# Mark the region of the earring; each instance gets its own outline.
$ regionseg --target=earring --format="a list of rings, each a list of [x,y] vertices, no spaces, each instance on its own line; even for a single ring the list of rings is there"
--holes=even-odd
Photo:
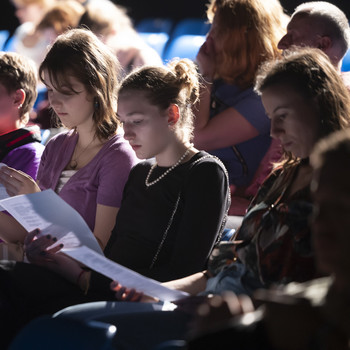
[[[18,109],[22,108],[22,104],[20,104],[19,106],[18,104]]]
[[[94,109],[97,110],[99,109],[99,103],[97,99],[95,97],[94,105]]]

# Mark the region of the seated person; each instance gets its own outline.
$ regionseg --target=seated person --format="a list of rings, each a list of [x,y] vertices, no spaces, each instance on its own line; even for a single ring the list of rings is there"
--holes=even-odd
[[[205,269],[214,244],[218,241],[223,230],[229,206],[229,192],[227,172],[222,163],[216,158],[203,151],[199,151],[191,144],[193,116],[192,105],[198,99],[199,85],[196,67],[192,61],[184,59],[170,63],[169,67],[149,66],[136,69],[121,82],[118,93],[118,116],[123,125],[125,139],[129,141],[137,156],[146,160],[134,166],[125,185],[122,202],[111,237],[104,251],[107,257],[148,277],[161,281],[182,277]],[[80,264],[58,250],[47,246],[55,243],[55,238],[49,235],[36,239],[37,232],[31,232],[25,237],[26,256],[32,264],[16,263],[14,269],[5,267],[14,262],[5,262],[0,267],[0,296],[7,295],[16,299],[25,290],[12,284],[16,279],[21,285],[27,277],[37,281],[26,288],[24,298],[20,297],[19,303],[27,299],[19,316],[12,306],[12,301],[0,300],[0,305],[6,305],[7,310],[11,310],[11,321],[6,318],[10,329],[13,321],[18,324],[42,313],[52,313],[66,306],[87,301],[114,299],[114,293],[108,288],[111,280],[93,271],[86,271]],[[39,308],[36,301],[39,295],[41,300]],[[57,298],[51,298],[57,292]],[[81,102],[75,105],[81,107]]]
[[[187,292],[193,296],[176,302],[180,306],[174,311],[149,311],[143,303],[129,305],[117,302],[103,302],[74,306],[60,312],[58,316],[83,318],[87,320],[105,320],[116,325],[119,331],[115,346],[128,349],[137,348],[142,344],[151,349],[161,341],[168,339],[185,339],[188,329],[188,322],[193,321],[194,308],[211,294],[219,295],[226,291],[252,296],[257,289],[266,288],[276,285],[283,285],[290,282],[304,282],[320,276],[320,272],[316,267],[309,222],[313,207],[310,187],[312,180],[312,168],[309,163],[309,157],[316,143],[323,138],[335,131],[349,128],[350,104],[350,96],[341,78],[327,56],[317,49],[309,48],[292,53],[281,60],[269,62],[262,67],[257,79],[256,89],[261,94],[263,103],[267,113],[271,119],[271,135],[282,143],[285,153],[285,157],[262,186],[252,203],[233,242],[219,244],[212,255],[208,270],[180,279],[163,283],[168,287]],[[115,282],[112,286],[118,300],[148,300],[139,293]]]
[[[315,205],[315,212],[312,223],[313,239],[318,268],[329,276],[301,284],[291,283],[284,288],[256,292],[253,299],[254,304],[260,305],[255,313],[253,305],[246,296],[240,297],[233,295],[217,296],[208,304],[200,306],[197,319],[193,326],[191,335],[185,348],[189,350],[219,348],[232,342],[240,349],[276,349],[283,350],[306,349],[349,349],[350,333],[349,315],[350,307],[350,284],[349,271],[350,267],[349,250],[350,246],[349,233],[350,189],[348,179],[350,175],[350,134],[348,129],[334,134],[321,141],[311,156],[311,160],[314,170],[314,179],[313,194]],[[244,316],[236,316],[241,311]]]
[[[229,175],[232,201],[229,215],[243,216],[246,212],[248,206],[260,185],[272,169],[272,162],[280,159],[282,152],[279,144],[275,147],[269,134],[270,126],[270,121],[266,114],[260,97],[254,90],[254,81],[259,66],[266,60],[279,58],[280,52],[277,48],[278,39],[285,33],[284,24],[285,17],[281,4],[277,1],[251,0],[242,2],[234,0],[226,1],[211,0],[208,8],[207,15],[211,23],[211,28],[204,43],[197,54],[196,60],[203,78],[202,84],[201,99],[194,109],[195,116],[194,143],[197,148],[203,149],[220,158],[227,168]]]
[[[80,22],[80,26],[89,28],[92,31],[111,49],[118,59],[122,67],[122,74],[125,75],[134,68],[146,65],[162,65],[162,60],[156,51],[145,43],[134,28],[131,21],[124,8],[120,7],[109,0],[90,0],[85,7],[85,12],[82,16]]]
[[[341,9],[329,2],[321,1],[312,1],[299,4],[292,15],[287,27],[287,32],[280,40],[278,44],[279,49],[286,50],[293,46],[297,46],[301,47],[306,46],[318,48],[322,50],[330,59],[341,75],[347,87],[350,91],[350,73],[346,72],[341,72],[342,62],[350,46],[350,31],[349,20]]]
[[[94,34],[87,30],[71,30],[58,37],[50,49],[40,67],[39,74],[42,82],[47,86],[50,104],[53,110],[67,130],[50,139],[42,156],[36,182],[30,177],[10,167],[1,167],[0,172],[0,181],[6,188],[10,195],[26,194],[48,189],[52,189],[79,213],[93,232],[103,250],[110,237],[121,202],[124,187],[131,169],[139,160],[124,137],[116,112],[116,91],[118,83],[117,77],[119,65],[115,57],[108,49]],[[13,218],[0,213],[0,238],[9,243],[23,243],[27,233],[21,225]]]
[[[38,68],[46,51],[46,47],[50,43],[45,40],[40,41],[35,45],[27,45],[26,40],[31,41],[31,37],[35,31],[37,25],[46,13],[58,0],[11,0],[16,9],[15,14],[20,23],[9,41],[5,47],[5,51],[13,51],[26,56],[33,60]]]
[[[3,52],[0,55],[0,88],[1,92],[0,119],[0,161],[10,167],[23,172],[36,179],[41,157],[44,147],[41,142],[40,130],[38,126],[27,126],[29,119],[29,115],[37,96],[37,74],[35,65],[31,60],[17,53]]]

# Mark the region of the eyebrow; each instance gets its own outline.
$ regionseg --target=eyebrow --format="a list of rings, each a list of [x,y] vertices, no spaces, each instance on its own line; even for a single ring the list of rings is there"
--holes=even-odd
[[[144,115],[144,114],[141,110],[140,112],[138,111],[135,111],[131,112],[127,114],[126,113],[126,117],[131,117],[135,115]],[[117,116],[120,117],[120,114],[117,113]]]

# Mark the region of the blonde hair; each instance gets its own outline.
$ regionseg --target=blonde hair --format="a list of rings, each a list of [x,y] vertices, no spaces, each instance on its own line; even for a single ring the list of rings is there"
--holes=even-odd
[[[131,20],[127,14],[126,9],[122,7],[115,4],[109,0],[93,0],[88,3],[85,7],[85,13],[81,16],[79,26],[86,27],[88,28],[97,35],[107,35],[111,33],[114,28],[117,33],[126,30],[134,30]]]
[[[243,88],[253,85],[257,69],[262,62],[279,57],[280,53],[277,47],[279,40],[285,33],[285,15],[282,7],[278,0],[211,0],[207,11],[207,15],[210,22],[213,22],[214,16],[218,32],[216,40],[222,42],[223,50],[217,53],[216,62],[216,78],[220,78],[229,83],[233,83]]]
[[[135,70],[125,77],[121,83],[119,89],[119,96],[126,92],[133,91],[139,91],[145,93],[146,98],[154,105],[163,110],[167,109],[172,104],[176,104],[180,112],[180,118],[176,125],[176,133],[185,141],[192,139],[193,125],[193,120],[192,105],[198,101],[199,95],[199,85],[197,69],[194,63],[190,59],[172,60],[166,67],[152,66],[146,66]]]
[[[67,30],[75,27],[78,25],[80,18],[84,12],[84,6],[79,3],[75,0],[60,0],[57,4],[50,8],[39,23],[37,27],[38,30],[43,30],[49,28],[53,28],[57,35],[61,34]]]

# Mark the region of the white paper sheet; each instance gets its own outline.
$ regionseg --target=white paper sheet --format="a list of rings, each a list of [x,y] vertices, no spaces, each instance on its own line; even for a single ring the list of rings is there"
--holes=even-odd
[[[6,193],[6,189],[1,183],[0,186],[0,200],[7,198],[9,198],[9,196],[7,192]],[[6,164],[2,163],[0,163],[0,169],[2,166],[6,166]],[[0,211],[4,211],[4,209],[0,204]]]
[[[57,244],[64,243],[63,252],[68,255],[94,270],[116,281],[129,288],[134,288],[146,294],[157,298],[163,301],[174,301],[189,295],[186,293],[170,289],[163,286],[157,281],[147,278],[106,258],[93,234],[78,212],[76,211],[53,191],[51,189],[41,192],[25,195],[21,195],[1,200],[0,203],[27,231],[31,231],[37,228],[41,229],[41,235],[50,234],[58,239]]]
[[[159,282],[141,275],[136,272],[116,263],[109,259],[98,254],[87,247],[80,247],[64,252],[68,255],[94,270],[112,279],[117,281],[122,285],[128,288],[134,288],[139,291],[141,291],[147,295],[158,298],[163,301],[174,301],[188,296],[187,293],[170,289],[161,285]]]
[[[6,210],[29,232],[37,228],[41,229],[41,235],[49,234],[57,238],[57,244],[64,243],[63,251],[84,245],[103,255],[103,253],[96,239],[84,220],[78,212],[56,194],[53,190],[49,189],[41,192],[25,195],[20,195],[1,200],[0,205]]]

